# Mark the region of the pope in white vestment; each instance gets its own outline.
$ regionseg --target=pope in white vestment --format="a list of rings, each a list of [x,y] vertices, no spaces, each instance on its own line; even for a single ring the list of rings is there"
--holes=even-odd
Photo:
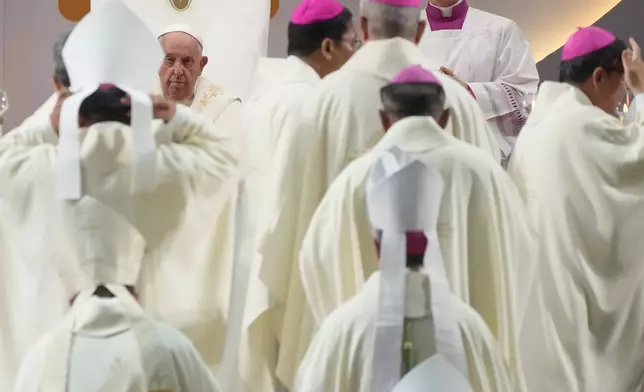
[[[507,157],[519,131],[527,119],[526,106],[530,105],[539,83],[539,76],[529,44],[520,28],[511,20],[470,7],[466,0],[430,0],[422,18],[429,24],[419,45],[422,52],[451,71],[471,89],[491,126],[499,132],[500,142]]]
[[[530,312],[522,336],[522,351],[526,376],[531,391],[575,392],[640,391],[644,386],[644,281],[644,244],[641,238],[644,207],[644,66],[639,47],[632,41],[633,51],[611,33],[595,27],[579,29],[564,45],[560,75],[562,83],[546,82],[541,86],[530,117],[518,140],[509,171],[529,209],[538,233],[539,278],[545,309],[536,308]],[[637,111],[633,124],[622,124],[614,112],[626,93],[626,85],[636,95]]]
[[[457,392],[460,384],[469,391],[512,391],[504,360],[493,337],[485,323],[474,310],[451,294],[435,232],[441,201],[443,182],[440,175],[420,162],[411,160],[397,149],[382,152],[370,170],[367,194],[368,213],[373,229],[374,241],[380,255],[380,272],[375,272],[356,296],[333,312],[326,318],[311,345],[298,374],[297,392],[341,392],[346,391],[367,392],[390,391],[399,379],[422,363],[423,385],[432,385],[432,391]],[[441,384],[426,366],[434,356],[446,359],[445,364],[455,370],[456,379]],[[423,389],[402,386],[406,381],[393,390],[419,391]]]
[[[519,332],[528,304],[532,302],[534,281],[533,236],[526,212],[514,186],[502,169],[486,152],[458,140],[448,133],[443,118],[439,123],[426,112],[430,109],[414,103],[413,97],[423,102],[421,94],[412,95],[411,87],[422,88],[416,83],[412,83],[406,99],[402,92],[397,95],[402,114],[372,151],[348,165],[329,188],[312,219],[302,245],[299,264],[304,292],[318,324],[362,288],[364,283],[378,268],[365,207],[365,188],[369,171],[382,152],[396,147],[413,158],[418,159],[439,172],[445,183],[437,229],[437,234],[446,266],[450,287],[455,296],[478,312],[499,344],[500,352],[508,367],[513,390],[523,390],[523,376],[520,368],[518,346]],[[396,110],[388,108],[386,90],[382,91],[385,113],[394,116]],[[449,110],[450,117],[457,115]]]
[[[391,39],[368,33],[367,42],[340,70],[325,77],[319,84],[312,95],[298,132],[289,146],[289,150],[281,159],[288,163],[279,174],[279,183],[274,189],[279,192],[268,220],[270,227],[261,234],[259,277],[270,293],[272,302],[248,310],[257,317],[270,309],[280,314],[275,324],[279,334],[280,348],[277,375],[286,386],[291,386],[299,363],[305,352],[314,330],[312,315],[303,295],[297,261],[302,241],[310,219],[329,185],[345,166],[371,149],[384,134],[377,115],[380,106],[379,91],[390,79],[407,66],[421,64],[437,70],[438,66],[422,54],[415,44],[420,37],[423,23],[418,21],[419,2],[404,7],[372,2],[366,3],[372,33],[385,25],[382,15],[393,12],[399,19],[400,25]],[[500,162],[500,151],[494,134],[487,126],[482,112],[465,88],[449,77],[440,74],[453,115],[447,127],[447,132],[464,141],[481,148],[481,152]],[[395,36],[401,31],[410,32],[408,37]]]
[[[124,165],[120,181],[115,168],[95,169],[114,173],[112,188],[129,187],[127,177],[131,160],[125,152],[131,149],[125,141],[132,143],[127,136],[153,134],[156,142],[146,144],[158,155],[156,168],[161,184],[158,193],[137,195],[137,228],[146,240],[146,253],[139,286],[144,307],[164,316],[163,320],[190,333],[201,324],[203,340],[192,339],[194,343],[203,342],[200,352],[208,354],[211,350],[219,352],[225,338],[224,311],[228,305],[213,292],[217,276],[225,275],[212,270],[181,286],[182,280],[197,262],[189,257],[192,253],[212,255],[209,244],[194,244],[194,233],[183,234],[188,217],[199,216],[204,205],[220,210],[236,187],[240,176],[239,155],[234,142],[226,132],[215,129],[209,121],[185,113],[174,121],[159,127],[154,123],[153,131],[125,132],[123,137],[116,135],[111,142],[112,154],[105,154],[105,148],[98,146],[96,152],[89,147],[88,154],[95,153],[100,159],[96,165]],[[25,350],[43,334],[42,328],[50,327],[54,317],[45,326],[30,313],[42,307],[38,314],[63,309],[67,299],[54,276],[47,249],[32,244],[58,231],[57,223],[44,224],[44,218],[49,216],[49,194],[38,190],[39,186],[50,186],[57,151],[64,148],[60,142],[71,139],[57,136],[49,122],[42,122],[43,128],[19,129],[2,137],[1,158],[3,183],[28,182],[19,195],[20,204],[3,203],[1,235],[2,253],[3,270],[10,270],[11,274],[3,275],[7,289],[12,293],[10,312],[3,315],[11,327],[22,338],[10,339],[2,342],[3,362],[2,382],[10,390],[15,371],[9,370],[20,362]],[[139,63],[147,63],[147,75],[152,75],[164,57],[155,36],[146,30],[152,39],[145,42],[138,56],[132,58],[134,65],[122,59],[128,71],[123,73],[139,80],[146,92],[150,87],[139,68]],[[139,21],[128,18],[135,26],[109,21],[112,31],[108,34],[92,31],[79,34],[99,34],[94,40],[82,41],[92,45],[90,53],[103,56],[95,62],[105,61],[105,54],[96,53],[102,48],[129,48],[125,45],[94,44],[107,35],[117,40],[142,42],[131,30],[137,31],[141,36]],[[172,252],[182,255],[181,266],[174,266],[161,256]],[[82,77],[74,82],[73,70],[69,70],[72,81],[72,99],[87,80]],[[109,198],[110,206],[118,209],[119,197]],[[147,61],[145,55],[158,50],[158,58]],[[46,300],[42,300],[41,288],[48,288]],[[73,179],[74,175],[68,176],[71,184],[79,182]],[[125,57],[122,53],[115,53],[114,58]],[[158,277],[172,275],[164,282]],[[97,142],[91,136],[86,143]],[[35,175],[41,182],[30,180]],[[116,33],[123,31],[127,39]],[[105,69],[92,62],[96,69]],[[71,186],[71,194],[78,188]],[[204,231],[203,237],[213,233]],[[91,83],[101,84],[92,78]],[[209,365],[217,362],[211,359]]]

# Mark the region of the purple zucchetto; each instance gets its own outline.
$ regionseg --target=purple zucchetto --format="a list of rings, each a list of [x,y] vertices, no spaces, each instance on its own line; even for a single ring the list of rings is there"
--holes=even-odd
[[[440,86],[442,84],[434,74],[426,69],[419,65],[414,65],[404,69],[393,78],[389,83],[389,85],[396,84],[411,84],[415,83],[420,84],[436,84]]]
[[[292,15],[291,19],[291,23],[298,25],[307,25],[330,20],[336,17],[342,13],[345,7],[337,1],[333,0],[304,0],[297,6]]]
[[[590,26],[591,27],[580,28],[568,39],[563,48],[562,61],[569,61],[589,54],[595,52],[608,46],[615,42],[617,39],[615,35],[605,30],[598,27]]]

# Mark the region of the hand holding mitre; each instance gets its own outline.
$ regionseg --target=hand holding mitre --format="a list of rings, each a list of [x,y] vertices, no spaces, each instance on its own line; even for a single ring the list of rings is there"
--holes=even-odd
[[[159,95],[150,95],[151,103],[152,101],[153,118],[163,120],[166,122],[170,121],[174,116],[176,112],[176,104]],[[64,102],[71,94],[68,89],[63,89],[58,92],[59,96],[57,102],[50,116],[50,122],[55,133],[58,134],[59,128],[61,109]],[[131,103],[129,96],[125,96],[121,101],[122,104],[129,107]],[[88,125],[84,119],[79,117],[79,126],[84,127]]]

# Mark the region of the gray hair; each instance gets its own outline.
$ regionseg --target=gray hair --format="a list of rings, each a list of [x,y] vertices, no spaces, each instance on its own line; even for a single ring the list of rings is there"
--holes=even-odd
[[[53,49],[54,71],[53,76],[54,80],[61,84],[63,86],[68,88],[71,84],[64,62],[62,54],[63,49],[66,42],[71,32],[72,31],[67,31],[69,32],[62,33],[57,39],[54,44]]]
[[[361,14],[369,23],[369,33],[376,39],[386,39],[398,37],[413,40],[417,34],[420,12],[420,8],[416,7],[404,7],[385,4],[367,0],[361,0]]]

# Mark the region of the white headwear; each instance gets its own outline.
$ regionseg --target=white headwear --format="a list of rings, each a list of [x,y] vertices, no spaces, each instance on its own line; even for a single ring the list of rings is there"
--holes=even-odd
[[[154,85],[154,76],[163,59],[163,52],[155,36],[137,16],[119,0],[110,0],[101,3],[78,23],[67,40],[62,52],[63,59],[70,79],[73,95],[64,101],[61,111],[58,152],[57,192],[60,198],[75,200],[82,196],[80,157],[80,141],[78,131],[78,111],[83,100],[97,90],[101,84],[112,84],[129,94],[131,101],[131,125],[133,142],[134,180],[134,191],[149,190],[155,186],[156,146],[152,132],[152,105],[148,93]]]
[[[451,305],[452,295],[448,284],[436,233],[436,229],[444,185],[441,175],[420,161],[414,159],[395,148],[385,152],[372,168],[367,186],[367,208],[373,229],[382,231],[380,242],[380,294],[373,363],[371,392],[390,392],[400,379],[403,331],[405,313],[407,232],[424,232],[428,239],[425,268],[430,278],[431,300],[438,354],[443,355],[460,371],[461,376],[468,374],[465,353],[459,328],[453,313],[454,309]]]
[[[159,38],[167,34],[175,32],[181,32],[189,35],[193,37],[199,43],[202,48],[204,47],[203,39],[201,35],[198,34],[196,30],[189,25],[185,24],[174,24],[167,27],[158,37]]]

